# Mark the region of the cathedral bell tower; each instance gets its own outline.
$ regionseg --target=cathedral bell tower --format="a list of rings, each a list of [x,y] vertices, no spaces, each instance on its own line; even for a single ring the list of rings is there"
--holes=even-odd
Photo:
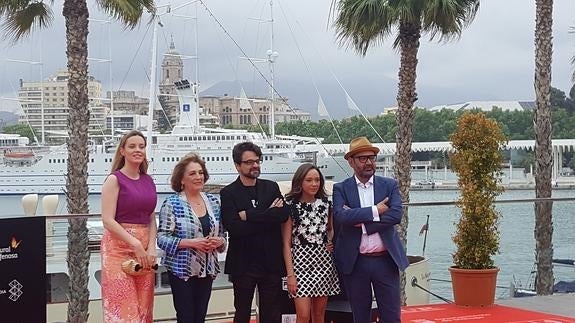
[[[162,67],[161,80],[159,84],[159,92],[158,99],[165,114],[161,111],[157,111],[156,120],[162,120],[165,122],[159,122],[160,128],[168,129],[169,127],[166,121],[166,115],[170,125],[174,126],[178,119],[179,107],[179,103],[174,82],[181,80],[183,76],[183,62],[179,53],[175,48],[174,42],[172,37],[168,52],[164,54],[164,57],[161,66]]]

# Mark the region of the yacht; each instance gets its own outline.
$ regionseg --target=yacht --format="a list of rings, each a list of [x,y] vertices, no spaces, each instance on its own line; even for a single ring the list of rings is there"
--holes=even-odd
[[[327,158],[317,158],[325,155],[321,150],[321,138],[301,137],[291,137],[287,136],[272,138],[260,133],[219,128],[205,128],[200,125],[200,113],[198,105],[196,85],[184,80],[176,82],[180,106],[179,121],[170,133],[144,132],[148,139],[149,174],[153,177],[159,193],[167,193],[172,192],[169,179],[174,166],[186,154],[196,152],[206,161],[210,176],[209,184],[218,186],[233,182],[238,177],[231,155],[232,147],[239,142],[250,141],[261,147],[263,153],[261,171],[263,178],[279,181],[289,180],[302,162],[315,162],[329,180],[334,177],[329,173]],[[0,194],[14,194],[18,195],[31,193],[48,194],[61,194],[65,193],[68,152],[66,146],[52,147],[47,150],[34,150],[21,146],[15,146],[11,149],[5,149],[0,167]],[[115,145],[100,145],[92,144],[89,150],[88,175],[88,187],[90,193],[100,193],[103,181],[108,176],[115,151]]]

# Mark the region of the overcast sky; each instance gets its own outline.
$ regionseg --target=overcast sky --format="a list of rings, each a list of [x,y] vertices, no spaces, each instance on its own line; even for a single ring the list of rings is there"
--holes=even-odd
[[[373,115],[381,112],[383,108],[396,105],[397,81],[399,54],[391,48],[392,38],[369,50],[366,57],[361,57],[352,50],[338,46],[329,17],[331,0],[274,0],[274,48],[278,53],[275,83],[280,94],[296,105],[315,114],[317,103],[316,87],[335,118],[349,115],[340,83],[366,114]],[[428,36],[422,36],[417,73],[418,105],[426,107],[476,100],[533,100],[535,0],[482,0],[480,10],[473,24],[464,31],[460,40],[446,44],[428,41]],[[269,25],[255,20],[269,18],[269,0],[204,0],[206,7],[198,6],[199,60],[199,80],[203,89],[222,81],[241,81],[249,94],[263,83],[246,61],[238,58],[243,55],[236,42],[248,56],[263,58],[270,47]],[[148,96],[148,79],[151,57],[151,28],[147,18],[136,30],[125,30],[117,23],[112,23],[110,33],[106,24],[91,20],[89,41],[90,57],[108,58],[111,51],[112,65],[91,61],[90,73],[102,82],[105,90],[114,89],[134,90],[141,96]],[[54,25],[48,30],[39,32],[15,45],[3,39],[0,54],[0,97],[16,97],[20,79],[38,80],[42,72],[45,78],[66,66],[64,28],[60,1],[56,1]],[[553,86],[567,92],[571,87],[571,58],[575,52],[575,34],[569,33],[575,24],[575,0],[554,0]],[[180,16],[194,16],[196,6],[190,5],[162,16],[163,27],[158,30],[158,50],[160,54],[166,51],[172,36],[179,53],[194,56],[194,21]],[[186,61],[185,77],[195,79],[195,64],[193,58]],[[10,100],[0,99],[0,109],[18,112],[19,108]],[[43,65],[10,62],[9,59],[42,61]],[[106,18],[96,7],[91,7],[91,18]],[[186,1],[158,1],[175,8]],[[259,64],[259,68],[269,77],[266,66]]]

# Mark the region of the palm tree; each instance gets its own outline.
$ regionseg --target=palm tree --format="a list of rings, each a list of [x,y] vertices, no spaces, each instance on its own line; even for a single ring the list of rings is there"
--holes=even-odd
[[[88,51],[87,42],[89,13],[86,0],[64,0],[63,13],[65,20],[67,45],[66,52],[68,61],[67,66],[69,75],[68,82],[68,103],[69,107],[68,126],[68,153],[66,193],[69,214],[89,214],[87,181],[89,108],[88,103]],[[88,233],[86,226],[86,218],[71,218],[69,222],[68,241],[68,270],[70,279],[69,290],[68,322],[86,322],[88,318],[88,266],[89,262]],[[2,25],[6,36],[16,41],[27,35],[35,28],[43,28],[49,26],[53,18],[52,8],[45,2],[34,0],[0,0],[0,15],[3,19]],[[154,0],[96,0],[100,8],[132,29],[137,25],[145,9],[154,12]],[[49,1],[50,6],[55,3]]]
[[[417,100],[416,87],[416,71],[418,60],[417,56],[422,33],[428,33],[431,39],[438,36],[440,41],[447,41],[460,37],[463,28],[473,21],[479,7],[479,0],[440,0],[432,1],[410,0],[332,0],[332,10],[337,9],[337,15],[335,22],[337,37],[341,44],[353,47],[360,55],[365,56],[369,47],[384,41],[388,36],[397,31],[393,44],[394,48],[400,51],[399,85],[397,97],[398,111],[396,117],[398,127],[396,135],[395,175],[399,182],[401,195],[403,203],[409,203],[409,191],[411,180],[411,158],[412,130],[414,117],[413,106]],[[401,237],[405,247],[407,243],[407,234],[408,216],[407,207],[404,207],[404,215],[401,225]],[[402,277],[402,283],[405,284],[405,277]]]
[[[549,198],[552,194],[551,180],[552,168],[552,147],[551,142],[552,130],[550,100],[551,92],[552,29],[552,22],[553,0],[536,0],[535,54],[535,71],[534,84],[536,99],[536,108],[534,116],[535,138],[535,172],[536,198]],[[537,275],[536,290],[539,295],[545,295],[552,294],[554,281],[552,263],[553,253],[552,236],[553,232],[552,219],[552,201],[535,202],[535,230]]]

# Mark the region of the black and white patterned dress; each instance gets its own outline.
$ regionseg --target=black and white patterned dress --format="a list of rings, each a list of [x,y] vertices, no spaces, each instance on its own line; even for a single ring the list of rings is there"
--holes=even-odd
[[[331,204],[328,200],[316,199],[314,203],[298,202],[292,202],[292,210],[290,215],[292,219],[292,256],[295,276],[297,280],[297,291],[295,297],[315,297],[337,295],[340,291],[339,282],[333,258],[332,253],[325,248],[328,241],[327,230],[328,217]]]

